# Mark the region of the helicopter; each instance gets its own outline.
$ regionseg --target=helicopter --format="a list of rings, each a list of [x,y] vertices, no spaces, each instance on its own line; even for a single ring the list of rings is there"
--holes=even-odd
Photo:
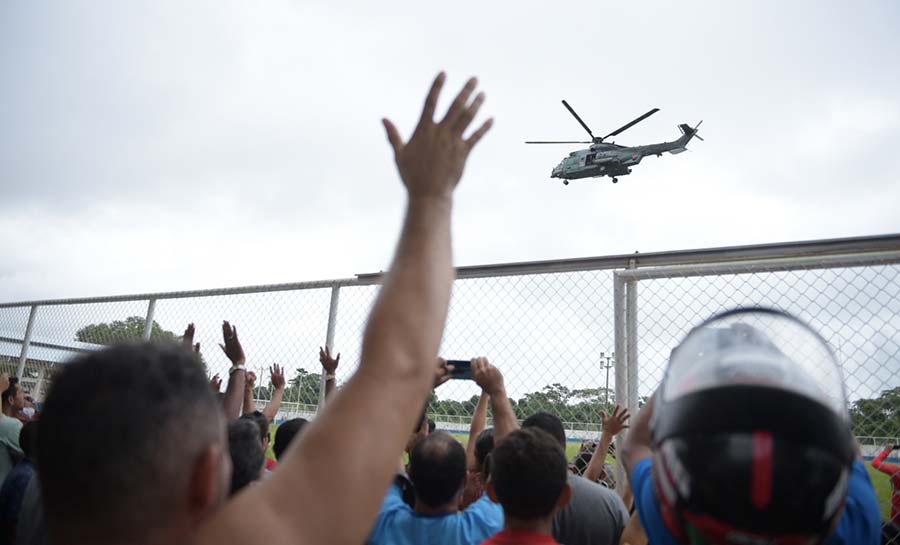
[[[566,101],[562,100],[564,106],[581,125],[591,137],[592,141],[526,141],[525,144],[591,144],[588,149],[573,151],[552,170],[551,178],[561,178],[564,185],[568,185],[570,180],[576,179],[609,176],[614,184],[618,182],[618,176],[630,175],[632,166],[639,164],[644,157],[652,155],[659,157],[665,152],[676,154],[686,151],[686,145],[693,137],[704,140],[696,133],[702,121],[692,128],[687,124],[678,125],[683,135],[675,141],[639,146],[626,146],[618,145],[613,142],[604,142],[608,138],[616,136],[659,111],[655,108],[603,137],[596,137],[587,125]]]

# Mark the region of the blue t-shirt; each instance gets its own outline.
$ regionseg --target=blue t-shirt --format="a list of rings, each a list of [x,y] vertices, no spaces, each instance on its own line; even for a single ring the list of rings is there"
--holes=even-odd
[[[492,535],[503,529],[504,520],[502,507],[490,500],[486,494],[462,512],[433,515],[418,514],[403,501],[400,488],[397,484],[392,484],[386,496],[368,541],[370,545],[392,544],[397,545],[417,545],[425,543],[433,545],[477,545]]]
[[[35,470],[33,463],[30,460],[26,459],[21,462],[7,475],[0,488],[0,520],[7,522],[14,522],[18,520],[20,510],[25,491],[33,475]]]
[[[827,545],[879,545],[881,541],[881,529],[880,510],[877,497],[867,471],[861,461],[856,460],[853,464],[845,507],[834,533],[827,541]],[[652,476],[652,461],[648,457],[637,464],[632,473],[632,483],[635,502],[641,522],[652,545],[679,545],[669,532],[664,523]]]

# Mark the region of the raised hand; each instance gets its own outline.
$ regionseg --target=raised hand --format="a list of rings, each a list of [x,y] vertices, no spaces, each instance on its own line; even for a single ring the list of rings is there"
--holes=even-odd
[[[245,386],[246,389],[251,390],[255,387],[257,377],[254,371],[249,371],[246,373]]]
[[[484,357],[477,357],[472,359],[472,367],[473,377],[477,385],[481,387],[484,392],[492,396],[496,395],[504,391],[504,381],[501,372]]]
[[[339,352],[336,357],[332,357],[330,350],[327,346],[324,349],[320,346],[319,359],[320,363],[327,374],[334,374],[339,364],[341,354]]]
[[[448,364],[446,359],[439,357],[436,370],[435,369],[434,389],[451,379],[454,368],[453,364]]]
[[[411,197],[449,197],[461,178],[467,157],[472,149],[490,128],[493,120],[489,119],[467,138],[462,137],[485,100],[484,92],[479,92],[471,102],[469,100],[477,85],[477,79],[471,78],[454,100],[444,118],[439,122],[434,121],[435,106],[446,77],[442,71],[434,81],[425,103],[419,122],[410,140],[405,143],[393,123],[387,119],[383,120],[387,135],[395,154],[395,159],[402,179]]]
[[[630,416],[628,409],[621,407],[617,404],[614,408],[612,415],[608,416],[605,411],[601,411],[602,428],[602,432],[614,436],[629,427],[626,423]]]
[[[184,332],[182,339],[182,343],[185,348],[192,351],[199,356],[200,350],[200,344],[199,342],[195,344],[193,341],[195,334],[195,327],[194,323],[189,323]]]
[[[283,366],[279,366],[278,364],[274,364],[274,365],[270,367],[271,383],[276,390],[285,388],[286,383],[284,373]]]
[[[221,389],[222,380],[218,374],[215,374],[210,380],[210,384],[215,393],[219,393]]]
[[[186,348],[191,349],[193,346],[193,340],[195,333],[195,327],[194,323],[189,323],[186,328],[182,337],[182,343]]]
[[[223,321],[223,338],[224,344],[219,345],[232,364],[236,366],[243,365],[246,360],[244,352],[237,335],[236,326],[232,326],[228,321]]]

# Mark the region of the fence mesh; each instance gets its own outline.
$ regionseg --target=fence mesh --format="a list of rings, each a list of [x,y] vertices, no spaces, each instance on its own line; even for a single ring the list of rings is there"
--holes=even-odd
[[[661,380],[668,354],[691,327],[718,312],[739,306],[761,305],[786,310],[811,324],[831,345],[842,363],[854,426],[866,456],[871,457],[900,435],[900,266],[887,262],[847,267],[753,273],[726,270],[717,275],[641,278],[637,269],[637,321],[638,395],[649,396]],[[566,424],[570,441],[569,456],[575,457],[584,439],[598,439],[601,411],[615,404],[613,270],[586,271],[459,279],[455,283],[441,354],[450,360],[486,356],[502,370],[509,393],[520,419],[542,410],[557,414]],[[248,368],[258,376],[253,394],[259,408],[266,404],[272,393],[269,365],[283,364],[288,383],[278,419],[296,416],[313,417],[320,395],[322,368],[318,360],[318,348],[325,345],[332,299],[332,286],[316,287],[240,294],[157,299],[153,315],[152,338],[179,340],[187,324],[193,322],[207,373],[227,379],[230,364],[218,346],[223,319],[235,324],[248,358]],[[22,381],[39,402],[46,395],[54,370],[74,356],[112,343],[141,340],[146,323],[148,300],[44,305],[38,306]],[[359,364],[363,329],[379,287],[335,282],[338,290],[333,346],[342,355],[336,376],[339,386],[351,376]],[[464,441],[480,391],[472,381],[450,381],[436,391],[427,411],[440,428],[456,432]],[[15,374],[31,307],[0,307],[0,370]],[[885,517],[890,515],[890,485],[887,476],[872,469]]]
[[[639,397],[650,396],[662,378],[671,349],[681,341],[691,328],[718,313],[740,306],[765,306],[786,311],[808,323],[825,338],[838,358],[846,387],[853,429],[865,458],[872,459],[889,444],[897,444],[900,437],[900,294],[900,266],[892,263],[841,268],[747,273],[724,273],[719,275],[642,279],[637,282],[637,304],[639,380]],[[869,465],[870,474],[879,492],[883,518],[890,518],[890,477]],[[895,450],[889,457],[898,456]]]

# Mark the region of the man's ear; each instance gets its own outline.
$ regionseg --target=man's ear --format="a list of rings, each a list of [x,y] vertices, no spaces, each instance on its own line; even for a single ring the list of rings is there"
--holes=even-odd
[[[188,506],[192,515],[202,518],[218,508],[227,497],[230,486],[232,470],[230,457],[227,452],[223,452],[221,446],[212,444],[205,448],[197,458],[190,476]]]
[[[557,510],[561,509],[570,503],[572,496],[572,489],[569,483],[566,482],[557,500],[556,505]]]
[[[486,490],[489,498],[495,503],[500,503],[498,498],[492,481],[488,480],[486,484]]]

